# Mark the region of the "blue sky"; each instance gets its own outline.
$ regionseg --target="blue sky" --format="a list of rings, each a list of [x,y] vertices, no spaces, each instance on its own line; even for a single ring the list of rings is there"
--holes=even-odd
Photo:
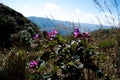
[[[8,6],[23,14],[23,15],[27,17],[29,16],[46,17],[50,18],[54,17],[54,19],[66,21],[69,21],[78,22],[78,21],[82,23],[91,23],[98,24],[99,22],[96,17],[97,17],[102,21],[100,22],[104,24],[108,25],[107,24],[103,18],[104,18],[103,14],[108,15],[112,16],[109,13],[105,12],[98,12],[100,11],[96,8],[94,2],[93,4],[93,0],[0,0],[0,3],[3,3]]]

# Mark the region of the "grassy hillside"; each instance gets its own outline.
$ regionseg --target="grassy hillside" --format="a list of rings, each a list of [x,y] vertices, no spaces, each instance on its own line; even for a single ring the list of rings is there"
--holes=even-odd
[[[110,29],[105,29],[105,30],[103,29],[97,30],[91,33],[92,35],[93,42],[91,43],[93,44],[97,46],[98,46],[99,50],[102,54],[102,56],[100,60],[99,61],[99,65],[101,65],[101,68],[105,71],[107,75],[111,75],[111,77],[114,77],[114,80],[118,80],[120,77],[120,28],[112,28]]]

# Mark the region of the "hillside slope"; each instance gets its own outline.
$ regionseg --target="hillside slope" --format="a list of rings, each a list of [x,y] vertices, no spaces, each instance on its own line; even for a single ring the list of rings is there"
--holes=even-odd
[[[39,31],[40,29],[34,24],[26,18],[20,13],[19,13],[16,11],[1,3],[0,4],[0,47],[3,48],[9,48],[14,45],[15,45],[19,46],[23,44],[20,43],[20,37],[19,37],[21,32],[26,30],[30,33],[31,37],[34,36],[35,33],[39,33],[41,31]]]
[[[111,75],[115,75],[116,79],[115,77],[115,80],[119,80],[120,79],[120,28],[112,28],[110,29],[105,29],[107,30],[103,29],[97,30],[93,32],[92,32],[91,36],[92,34],[92,40],[93,40],[91,44],[94,45],[98,46],[100,53],[101,51],[102,57],[100,54],[101,62],[98,63],[103,65],[101,65],[101,69],[102,67],[104,72],[105,70],[109,72],[106,74]],[[102,63],[102,59],[104,60]],[[118,77],[119,79],[117,79]]]

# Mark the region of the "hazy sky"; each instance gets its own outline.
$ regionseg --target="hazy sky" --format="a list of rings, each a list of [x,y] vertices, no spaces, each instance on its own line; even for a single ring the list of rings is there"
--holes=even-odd
[[[54,17],[54,19],[62,20],[64,21],[68,21],[79,22],[77,21],[84,23],[92,23],[97,24],[99,23],[97,19],[96,20],[96,16],[100,19],[103,24],[107,24],[109,23],[105,23],[104,16],[102,15],[110,15],[109,13],[105,12],[98,12],[100,11],[96,8],[94,3],[93,0],[0,0],[0,3],[2,3],[12,8],[21,13],[25,16],[27,17],[29,16],[46,17],[50,18]]]

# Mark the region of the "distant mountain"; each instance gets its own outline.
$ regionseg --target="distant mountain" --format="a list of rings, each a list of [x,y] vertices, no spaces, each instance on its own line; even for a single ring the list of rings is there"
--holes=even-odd
[[[79,26],[79,30],[82,32],[88,31],[88,32],[100,29],[101,27],[102,26],[94,24],[82,23],[74,23],[67,21],[56,20],[52,19],[39,17],[32,16],[27,18],[32,21],[34,23],[39,26],[42,31],[46,30],[47,31],[48,31],[54,28],[58,30],[62,35],[68,35],[72,33],[75,26]],[[110,28],[110,26],[103,26],[102,28]]]
[[[29,20],[20,13],[19,13],[16,11],[5,5],[1,3],[0,4],[0,50],[1,48],[1,47],[6,48],[8,48],[15,44],[19,46],[20,42],[20,41],[19,37],[22,31],[28,30],[28,28],[32,28],[30,29],[36,33],[40,32],[39,26],[38,28],[37,25],[36,25]],[[31,32],[28,33],[32,36],[31,37],[35,34],[31,34]],[[21,45],[23,45],[22,43]]]

